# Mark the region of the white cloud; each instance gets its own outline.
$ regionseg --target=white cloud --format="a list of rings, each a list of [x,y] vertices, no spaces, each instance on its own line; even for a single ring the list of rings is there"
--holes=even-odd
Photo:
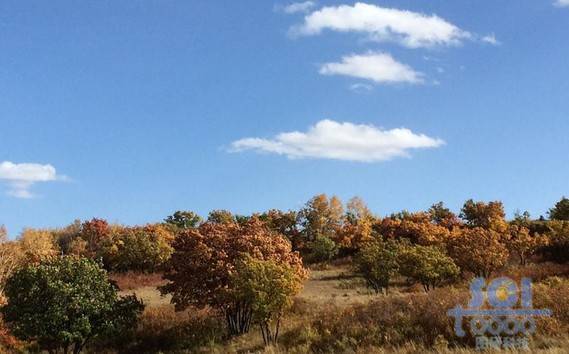
[[[301,13],[305,13],[309,11],[317,5],[314,1],[304,1],[306,2],[302,2],[292,3],[290,4],[285,6],[282,10],[284,13],[289,14]]]
[[[427,15],[410,11],[386,8],[364,3],[357,3],[352,6],[345,5],[325,7],[306,16],[303,24],[291,28],[291,35],[318,35],[324,30],[329,30],[341,32],[357,32],[367,34],[370,39],[377,41],[393,41],[410,48],[425,47],[430,47],[438,45],[458,45],[465,39],[472,38],[470,33],[435,15]]]
[[[58,176],[56,170],[53,166],[48,164],[44,165],[32,163],[22,163],[18,164],[6,161],[0,163],[0,181],[5,181],[9,187],[7,194],[18,198],[31,198],[35,196],[29,191],[33,184],[40,182],[47,182],[65,179],[63,176]]]
[[[555,6],[560,7],[569,7],[569,0],[557,0],[554,4]]]
[[[231,144],[230,152],[238,152],[248,150],[284,155],[291,159],[300,158],[316,158],[363,162],[375,162],[389,160],[396,157],[407,157],[411,149],[435,148],[444,144],[443,140],[429,137],[423,134],[416,134],[405,128],[386,130],[371,125],[361,124],[355,124],[347,122],[342,123],[330,120],[322,120],[309,128],[307,132],[287,132],[276,135],[273,139],[255,138],[248,138],[237,140]]]
[[[481,38],[481,41],[496,46],[501,44],[501,42],[497,40],[496,36],[492,33]]]
[[[365,79],[378,83],[404,83],[419,84],[423,82],[423,74],[414,70],[410,67],[395,60],[388,53],[377,53],[371,52],[367,54],[343,56],[341,62],[323,64],[320,68],[319,73],[323,75],[342,75]]]

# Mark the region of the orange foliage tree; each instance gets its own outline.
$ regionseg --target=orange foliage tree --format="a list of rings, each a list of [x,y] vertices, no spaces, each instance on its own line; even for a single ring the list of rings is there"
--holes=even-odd
[[[461,217],[466,221],[468,226],[473,227],[479,227],[493,230],[500,233],[507,233],[508,225],[505,219],[505,214],[503,204],[499,201],[495,201],[487,203],[481,202],[475,202],[471,199],[466,201],[461,211]]]
[[[254,259],[273,262],[293,269],[295,273],[304,278],[306,273],[298,253],[292,251],[290,242],[284,237],[272,231],[256,216],[241,224],[233,223],[215,223],[207,222],[194,229],[187,230],[179,234],[173,243],[174,252],[167,263],[164,278],[170,282],[159,289],[164,294],[172,294],[172,301],[179,310],[192,306],[202,307],[209,306],[220,311],[225,316],[230,334],[241,334],[249,331],[253,312],[252,304],[246,299],[240,297],[233,281],[238,271],[238,266],[247,254]]]
[[[537,234],[531,234],[528,228],[521,226],[513,225],[510,226],[509,237],[507,241],[508,248],[517,254],[521,265],[526,265],[527,259],[538,251],[541,247],[546,246],[548,242],[547,238]]]
[[[472,272],[477,276],[488,277],[491,273],[505,265],[509,257],[509,253],[504,243],[505,236],[493,230],[486,229],[479,227],[471,228],[455,229],[447,244],[449,254],[460,268]]]

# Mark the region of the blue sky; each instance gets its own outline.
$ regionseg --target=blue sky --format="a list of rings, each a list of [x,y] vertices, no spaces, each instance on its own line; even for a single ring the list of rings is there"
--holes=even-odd
[[[510,216],[518,208],[540,216],[563,195],[568,195],[569,101],[569,7],[549,1],[370,1],[365,4],[331,1],[298,4],[261,1],[31,1],[9,0],[0,2],[0,224],[5,224],[14,237],[24,227],[59,227],[77,219],[97,217],[128,224],[159,221],[177,209],[193,210],[205,216],[210,209],[223,208],[243,214],[274,208],[295,209],[316,193],[336,194],[344,200],[358,194],[381,216],[402,209],[419,210],[441,200],[457,211],[465,199],[502,200]]]

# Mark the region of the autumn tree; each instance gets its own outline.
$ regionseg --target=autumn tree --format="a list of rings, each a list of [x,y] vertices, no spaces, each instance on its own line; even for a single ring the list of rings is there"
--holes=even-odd
[[[479,227],[493,230],[499,233],[506,233],[508,225],[505,219],[505,214],[502,202],[498,201],[493,201],[488,203],[480,202],[475,202],[471,199],[466,201],[462,209],[460,215],[466,222],[469,227]]]
[[[428,212],[433,223],[443,226],[449,229],[451,229],[456,226],[460,226],[461,222],[457,215],[452,212],[449,208],[445,207],[444,203],[442,201],[432,205],[429,209]]]
[[[207,221],[211,223],[216,223],[225,224],[232,223],[236,222],[235,218],[231,212],[227,210],[212,210],[208,215]]]
[[[111,229],[107,221],[102,219],[93,218],[92,220],[83,222],[81,226],[81,237],[85,242],[85,256],[92,258],[96,258],[101,248],[101,244],[106,241],[107,241],[111,234]]]
[[[281,320],[283,313],[292,303],[293,296],[299,292],[305,277],[304,273],[286,264],[278,264],[272,260],[260,260],[246,255],[238,265],[237,270],[232,280],[232,285],[235,289],[236,297],[241,302],[250,304],[254,320],[259,323],[265,345],[276,344],[278,338]]]
[[[355,270],[363,276],[369,288],[373,289],[375,293],[387,292],[389,288],[389,283],[392,277],[397,274],[399,267],[398,256],[399,258],[399,245],[395,242],[390,240],[386,242],[379,239],[375,239],[362,246],[354,261]]]
[[[303,277],[305,273],[300,256],[296,252],[292,252],[290,243],[285,237],[270,230],[265,223],[255,217],[244,224],[207,222],[194,229],[188,229],[178,235],[173,243],[174,252],[166,265],[164,277],[169,283],[160,288],[162,294],[172,294],[172,301],[178,310],[193,306],[200,308],[208,306],[220,311],[226,320],[230,334],[242,334],[249,330],[253,313],[252,303],[238,296],[232,282],[238,266],[246,255],[258,260],[271,261],[280,266],[289,267]]]
[[[337,231],[334,240],[345,252],[352,253],[359,249],[363,243],[371,240],[373,232],[373,227],[376,220],[375,218],[363,200],[357,196],[348,201],[346,208],[345,220],[340,230]]]
[[[185,230],[191,228],[195,228],[203,221],[201,217],[195,213],[191,211],[177,211],[172,215],[168,216],[164,221],[168,224],[175,226],[178,230]]]
[[[286,236],[292,243],[293,250],[300,250],[302,247],[302,241],[300,238],[300,232],[297,221],[298,215],[297,211],[283,211],[276,209],[272,209],[259,215],[259,218],[266,223],[271,230],[279,234]]]
[[[77,245],[79,240],[83,240],[80,238],[81,234],[81,220],[76,220],[72,223],[62,228],[50,230],[54,238],[56,244],[61,252],[66,255],[70,254],[74,254],[74,252],[77,252]],[[85,246],[86,246],[86,242],[80,242]]]
[[[547,244],[547,239],[539,234],[535,234],[531,235],[528,228],[521,226],[514,225],[510,227],[507,243],[508,249],[516,253],[519,258],[520,265],[526,265],[527,259],[538,251],[539,249]]]
[[[391,216],[382,220],[376,227],[378,233],[388,239],[401,240],[407,240],[414,244],[429,245],[439,245],[445,242],[451,233],[447,227],[432,222],[430,214],[425,212],[409,213],[408,212],[398,216]]]
[[[6,281],[16,269],[19,265],[21,261],[21,251],[16,243],[8,240],[7,236],[7,232],[4,226],[0,225],[0,306],[3,302],[4,298],[3,294]]]
[[[453,260],[443,251],[439,247],[415,245],[413,246],[402,247],[399,257],[400,271],[402,275],[410,278],[422,284],[425,291],[431,290],[448,281],[455,279],[459,274],[460,270]]]
[[[304,208],[301,209],[299,213],[299,218],[304,238],[308,241],[312,241],[316,239],[317,236],[324,236],[332,238],[337,231],[341,227],[343,216],[343,207],[339,198],[335,196],[328,198],[325,194],[321,194],[314,197],[307,202]]]
[[[485,277],[489,277],[491,273],[497,270],[505,265],[509,257],[509,253],[505,245],[505,236],[493,230],[479,227],[469,228],[455,229],[447,244],[449,254],[460,268],[471,272],[478,276]]]
[[[61,257],[35,265],[29,265],[17,270],[7,281],[5,291],[8,302],[1,310],[4,319],[15,336],[22,340],[38,342],[40,348],[53,353],[62,348],[64,353],[80,353],[88,341],[97,337],[121,334],[133,327],[138,316],[142,312],[143,306],[134,296],[119,298],[117,294],[118,290],[109,280],[106,273],[93,261],[85,258]]]
[[[112,229],[111,234],[100,246],[100,253],[106,268],[113,271],[123,272],[127,271],[148,272],[153,272],[161,269],[161,268],[169,258],[173,250],[171,244],[174,239],[174,234],[165,225],[154,225],[150,224],[145,226],[125,227],[116,227]]]
[[[539,232],[547,238],[547,245],[542,249],[544,257],[549,260],[562,263],[569,262],[569,221],[554,220],[550,221],[538,221],[533,223],[530,227],[530,232]]]
[[[37,263],[48,260],[58,255],[60,252],[56,244],[52,233],[48,230],[30,229],[24,229],[19,238],[19,244],[23,257],[23,261],[27,263]]]
[[[549,210],[548,214],[550,219],[553,220],[558,220],[569,221],[569,198],[563,197],[560,201],[556,203],[554,207]]]

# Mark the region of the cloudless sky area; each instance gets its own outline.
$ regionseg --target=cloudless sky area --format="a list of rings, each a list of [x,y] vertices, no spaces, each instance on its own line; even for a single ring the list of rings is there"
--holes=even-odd
[[[193,210],[205,217],[211,209],[227,209],[243,215],[272,208],[297,209],[316,193],[336,194],[345,201],[355,195],[362,197],[379,216],[402,210],[422,210],[441,200],[457,213],[465,200],[502,200],[510,217],[516,209],[527,210],[535,217],[542,215],[564,195],[569,195],[569,7],[555,7],[551,1],[531,0],[480,1],[366,1],[379,6],[438,16],[463,30],[482,36],[494,33],[499,46],[466,39],[461,45],[426,48],[406,48],[396,43],[367,41],[361,34],[324,31],[320,35],[293,37],[288,29],[303,22],[306,13],[287,14],[278,9],[287,2],[253,1],[96,0],[80,1],[5,0],[0,2],[0,162],[51,164],[65,180],[32,184],[33,198],[15,198],[7,194],[8,184],[0,180],[0,224],[5,224],[13,238],[25,227],[62,227],[76,219],[105,218],[112,222],[139,224],[158,221],[178,210]],[[280,154],[227,151],[232,142],[247,137],[271,138],[282,132],[305,131],[322,119],[393,129],[402,127],[446,142],[442,147],[410,151],[411,156],[376,162],[363,162],[313,158],[292,159]],[[424,84],[379,84],[347,76],[320,75],[321,64],[340,61],[343,56],[372,52],[390,53],[393,57],[425,75]],[[345,4],[353,2],[319,1],[314,9]],[[366,90],[351,90],[352,84],[371,84]]]

